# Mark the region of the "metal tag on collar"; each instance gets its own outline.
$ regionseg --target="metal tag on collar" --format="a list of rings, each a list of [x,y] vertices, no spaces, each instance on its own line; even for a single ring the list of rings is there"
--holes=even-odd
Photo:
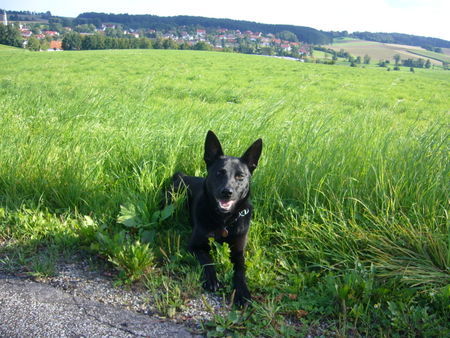
[[[243,217],[247,215],[250,211],[249,209],[245,209],[239,212],[239,217]]]

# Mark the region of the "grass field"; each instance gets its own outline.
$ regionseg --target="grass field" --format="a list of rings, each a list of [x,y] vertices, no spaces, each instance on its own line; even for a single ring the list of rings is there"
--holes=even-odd
[[[445,62],[450,63],[450,56],[440,53],[433,52],[426,50],[411,50],[410,52],[419,56],[420,56],[436,60],[441,62]]]
[[[0,51],[7,51],[11,52],[12,51],[17,51],[24,52],[28,50],[26,50],[21,48],[13,47],[5,45],[0,44]]]
[[[421,58],[425,59],[430,58],[430,62],[435,65],[442,65],[442,62],[434,56],[430,56],[425,49],[419,47],[403,45],[382,43],[355,39],[345,39],[343,40],[338,40],[333,44],[325,47],[338,51],[343,49],[355,57],[359,56],[364,57],[367,53],[372,59],[372,63],[375,63],[381,60],[387,60],[394,61],[394,55],[399,54],[403,60],[411,58],[414,59]],[[445,54],[433,53],[445,58]]]
[[[450,73],[438,70],[424,70],[413,73],[310,64],[257,56],[208,52],[147,50],[44,53],[21,53],[0,49],[0,269],[39,277],[56,273],[54,264],[61,259],[70,260],[75,253],[103,259],[116,269],[121,283],[141,282],[150,288],[149,297],[160,313],[173,317],[187,299],[201,295],[199,265],[186,251],[185,241],[190,232],[180,200],[174,210],[158,213],[163,188],[175,170],[197,175],[206,173],[202,157],[204,137],[209,128],[219,136],[227,154],[238,155],[260,136],[264,142],[263,155],[254,176],[252,192],[255,209],[247,252],[247,279],[256,301],[247,310],[235,311],[204,325],[210,335],[299,336],[327,324],[323,335],[446,336],[449,332],[450,299],[448,201],[449,171],[448,140]],[[225,247],[214,248],[220,278],[230,286],[232,271]]]

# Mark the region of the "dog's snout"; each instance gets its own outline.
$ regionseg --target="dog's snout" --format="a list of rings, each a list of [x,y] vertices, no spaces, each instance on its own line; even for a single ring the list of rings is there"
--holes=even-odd
[[[221,193],[223,197],[228,198],[232,197],[233,191],[231,188],[227,187],[223,189]]]

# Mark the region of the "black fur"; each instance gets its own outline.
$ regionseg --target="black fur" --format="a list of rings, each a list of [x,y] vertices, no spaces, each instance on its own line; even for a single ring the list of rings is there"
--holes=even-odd
[[[228,242],[231,253],[231,261],[234,267],[233,286],[235,290],[234,302],[240,306],[252,299],[245,280],[245,264],[244,253],[252,212],[252,206],[250,200],[250,178],[257,165],[262,149],[262,139],[255,141],[241,157],[225,156],[218,138],[212,131],[208,131],[206,138],[204,158],[208,172],[206,178],[188,176],[177,172],[173,177],[174,190],[177,191],[184,186],[187,188],[191,223],[193,228],[193,232],[189,244],[189,249],[198,259],[204,270],[204,286],[207,290],[216,291],[220,286],[210,253],[210,246],[207,237],[213,237],[220,243]]]

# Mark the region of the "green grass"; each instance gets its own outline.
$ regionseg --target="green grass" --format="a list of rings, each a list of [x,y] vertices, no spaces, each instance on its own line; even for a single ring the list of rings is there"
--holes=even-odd
[[[21,48],[14,47],[0,44],[0,52],[7,51],[7,52],[18,51],[25,52],[23,51],[28,51],[28,50]]]
[[[332,58],[332,54],[321,51],[315,50],[313,52],[313,56],[314,58],[327,59],[331,60]]]
[[[48,53],[15,53],[4,50],[0,62],[0,269],[40,276],[55,274],[54,262],[81,250],[87,255],[98,255],[117,269],[120,282],[142,281],[148,287],[160,312],[173,317],[188,298],[200,296],[200,270],[194,258],[185,251],[189,230],[187,215],[179,202],[174,209],[158,213],[163,190],[173,172],[180,170],[193,175],[204,175],[203,144],[208,128],[219,136],[227,154],[239,155],[259,136],[264,140],[263,154],[253,181],[252,191],[255,210],[247,252],[248,283],[257,301],[245,311],[231,311],[228,317],[219,317],[204,326],[211,334],[298,335],[323,322],[329,323],[330,334],[443,335],[448,332],[450,244],[447,212],[449,177],[448,138],[450,73],[442,71],[387,72],[383,69],[327,66],[246,55],[206,52],[145,50]],[[221,279],[230,286],[232,271],[225,248],[218,246],[214,251]]]
[[[450,63],[450,56],[440,53],[424,50],[410,50],[409,52],[414,54],[428,58],[429,58],[440,61],[441,62],[445,62]]]

